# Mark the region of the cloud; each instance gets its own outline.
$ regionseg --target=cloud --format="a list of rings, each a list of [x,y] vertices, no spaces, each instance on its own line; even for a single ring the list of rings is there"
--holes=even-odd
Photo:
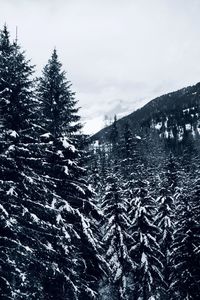
[[[184,86],[196,83],[200,77],[200,64],[198,63],[200,54],[200,21],[199,17],[200,11],[200,1],[194,0],[150,0],[100,0],[28,0],[0,0],[0,25],[7,23],[14,39],[16,25],[18,26],[19,40],[28,55],[37,66],[37,74],[39,74],[42,68],[46,63],[54,46],[58,49],[59,56],[67,73],[69,79],[73,84],[73,88],[77,93],[77,98],[82,109],[80,111],[84,121],[89,121],[85,129],[89,132],[99,129],[105,114],[112,116],[115,112],[119,115],[133,111],[154,97],[166,92],[175,90]]]

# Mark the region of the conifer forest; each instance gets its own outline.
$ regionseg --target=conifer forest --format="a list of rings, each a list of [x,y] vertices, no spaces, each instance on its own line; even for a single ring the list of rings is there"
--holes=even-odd
[[[7,26],[0,30],[0,300],[7,300],[189,300],[200,300],[200,84],[154,99],[142,108],[119,120],[115,117],[113,122],[94,135],[90,137],[83,133],[76,96],[61,63],[56,48],[48,59],[40,77],[35,76],[34,67],[17,41],[12,42]]]

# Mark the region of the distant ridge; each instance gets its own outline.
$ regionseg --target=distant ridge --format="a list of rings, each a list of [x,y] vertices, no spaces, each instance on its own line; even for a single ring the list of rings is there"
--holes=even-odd
[[[173,115],[174,122],[177,118],[177,123],[180,118],[183,123],[183,117],[181,115],[185,109],[195,108],[195,112],[199,116],[195,115],[199,118],[200,93],[200,83],[194,84],[196,85],[186,87],[176,91],[165,94],[154,99],[149,102],[141,108],[122,118],[117,121],[117,124],[119,132],[122,132],[124,127],[127,122],[133,132],[137,132],[145,126],[150,127],[152,122],[160,122],[168,117],[166,116],[172,117]],[[112,124],[109,127],[104,128],[95,134],[90,138],[93,140],[106,140],[109,136]],[[179,125],[178,123],[175,125]]]

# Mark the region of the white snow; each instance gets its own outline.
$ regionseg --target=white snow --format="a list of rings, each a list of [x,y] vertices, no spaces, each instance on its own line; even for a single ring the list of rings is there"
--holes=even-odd
[[[74,162],[69,159],[67,161],[70,166],[73,165]]]
[[[57,223],[59,224],[62,219],[61,214],[58,214],[56,218]]]
[[[139,140],[143,139],[140,137],[141,136],[135,135],[135,138]]]
[[[31,248],[29,246],[25,246],[23,247],[27,250],[25,251],[32,252],[33,252]]]
[[[82,189],[79,185],[72,183],[72,184],[77,190],[78,191],[85,195],[85,190],[84,192],[83,187]]]
[[[46,246],[45,244],[45,248],[48,250],[54,250],[52,245],[49,241]]]
[[[114,280],[116,281],[120,278],[122,274],[122,270],[121,267],[118,267],[116,272]]]
[[[162,122],[160,122],[155,125],[155,129],[160,130],[162,126]]]
[[[57,153],[59,156],[59,157],[63,158],[64,156],[62,151],[60,150],[58,150]]]
[[[174,136],[172,130],[170,130],[169,134],[169,138],[174,138]]]
[[[166,117],[166,120],[164,124],[165,128],[169,127],[167,125],[168,121],[168,117]]]
[[[51,205],[51,208],[54,209],[55,209],[56,198],[53,198]]]
[[[69,212],[73,212],[73,208],[66,202],[63,208],[64,209]]]
[[[70,240],[71,238],[69,234],[65,228],[63,226],[63,232],[65,236],[65,238]],[[69,250],[67,249],[66,249],[67,251]],[[66,245],[65,247],[67,247]]]
[[[168,138],[169,137],[169,133],[166,129],[164,133],[165,138]]]
[[[70,146],[69,142],[68,142],[66,137],[62,138],[61,139],[62,143],[64,148],[69,148]]]
[[[89,294],[91,299],[96,299],[97,294],[96,293],[96,292],[91,289],[92,288],[86,287],[86,292]]]
[[[40,222],[39,218],[34,214],[32,213],[30,214],[32,219],[33,219],[34,222],[39,223]]]
[[[8,149],[8,151],[12,151],[16,148],[15,147],[14,145],[10,145]]]
[[[73,152],[77,151],[76,150],[76,149],[73,145],[69,143],[66,137],[63,137],[60,139],[63,145],[63,147],[67,149],[68,148]]]
[[[27,176],[26,175],[27,180],[31,183],[33,183],[33,179],[31,177]]]
[[[146,255],[143,251],[141,258],[142,267],[144,264],[145,269],[145,273],[147,271],[148,267],[148,260]]]
[[[10,136],[14,137],[15,139],[18,135],[19,136],[17,132],[15,130],[11,130],[10,132]]]
[[[7,195],[11,195],[11,196],[15,195],[16,197],[17,193],[15,192],[15,188],[13,187],[11,187],[6,193]]]
[[[11,224],[17,224],[17,220],[15,218],[11,217],[9,220]]]
[[[0,208],[4,214],[8,217],[8,213],[2,205],[0,203]]]
[[[67,166],[64,166],[64,173],[67,175],[69,175],[69,170]]]
[[[186,129],[187,130],[191,130],[191,124],[187,124],[185,125]]]
[[[49,133],[42,134],[41,137],[49,138],[51,135],[51,133],[47,132]]]
[[[22,280],[22,282],[24,282],[26,278],[26,274],[24,273],[20,273],[20,276]]]
[[[10,92],[11,91],[12,93],[12,90],[6,87],[7,88],[4,88],[1,92],[0,90],[0,95],[6,92]]]

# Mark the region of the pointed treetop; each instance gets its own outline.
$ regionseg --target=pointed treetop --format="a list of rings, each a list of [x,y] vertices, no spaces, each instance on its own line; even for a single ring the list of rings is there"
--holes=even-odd
[[[56,47],[53,49],[53,50],[51,58],[55,60],[59,59],[58,58]]]
[[[15,42],[17,45],[18,39],[18,27],[16,25],[16,33]]]
[[[6,23],[3,28],[4,29],[0,31],[0,48],[1,52],[6,46],[6,48],[10,46],[10,39],[9,41],[10,36],[9,32],[7,28],[7,27]]]

